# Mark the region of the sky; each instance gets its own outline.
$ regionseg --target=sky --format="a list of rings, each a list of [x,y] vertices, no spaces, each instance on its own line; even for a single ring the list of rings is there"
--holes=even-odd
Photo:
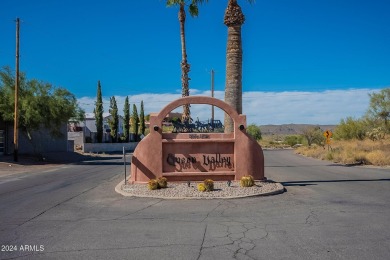
[[[253,4],[238,0],[247,19],[242,28],[243,54],[243,113],[247,115],[247,121],[258,125],[291,123],[336,124],[343,118],[350,116],[356,118],[363,116],[369,105],[369,94],[390,86],[390,1],[386,0],[295,0],[258,0]],[[20,41],[20,69],[31,79],[35,78],[69,90],[78,98],[80,106],[88,112],[93,112],[98,79],[101,81],[105,112],[109,110],[109,97],[115,96],[122,113],[125,97],[129,95],[130,103],[138,105],[143,99],[146,113],[157,112],[181,95],[180,67],[181,53],[177,6],[167,8],[164,0],[148,0],[140,1],[118,0],[109,1],[101,0],[0,0],[0,66],[15,68],[15,17],[21,18]],[[188,60],[191,66],[190,77],[190,95],[210,95],[211,69],[215,71],[215,97],[224,99],[227,28],[222,22],[228,0],[211,0],[199,7],[199,17],[193,18],[187,15],[186,26],[186,40]],[[207,120],[210,116],[210,109],[205,106],[192,106],[192,117]],[[223,113],[216,113],[222,119]]]

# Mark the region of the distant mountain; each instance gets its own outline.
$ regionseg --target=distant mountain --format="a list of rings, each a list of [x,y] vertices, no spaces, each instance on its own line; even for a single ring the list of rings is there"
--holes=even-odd
[[[309,127],[320,127],[323,131],[328,130],[333,131],[336,127],[336,125],[321,125],[301,124],[284,124],[282,125],[262,125],[260,126],[261,132],[263,135],[289,135],[302,134],[302,130]]]

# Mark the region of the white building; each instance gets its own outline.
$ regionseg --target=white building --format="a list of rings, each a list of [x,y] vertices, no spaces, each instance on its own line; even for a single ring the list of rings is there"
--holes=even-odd
[[[68,133],[68,139],[75,140],[75,144],[83,140],[88,143],[91,142],[97,142],[97,136],[96,138],[97,133],[96,122],[94,113],[85,113],[85,120],[77,123],[71,122],[69,123],[68,132],[77,132],[80,134],[77,136],[81,137],[81,140],[77,140],[71,136],[76,136],[76,134],[72,134]],[[112,116],[108,113],[103,113],[103,138],[102,142],[111,142],[111,136],[110,134],[111,130],[109,125],[109,121],[112,120]],[[122,136],[124,132],[124,118],[121,116],[119,116],[118,133],[118,137]]]

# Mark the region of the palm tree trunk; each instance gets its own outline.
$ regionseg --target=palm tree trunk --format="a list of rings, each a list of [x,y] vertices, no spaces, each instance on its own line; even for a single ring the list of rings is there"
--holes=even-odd
[[[228,35],[226,57],[226,72],[225,95],[225,101],[234,108],[240,115],[242,112],[242,50],[241,31],[241,27],[245,20],[245,18],[236,0],[229,0],[228,6],[225,12],[224,22],[227,27],[228,25]],[[234,124],[230,116],[225,113],[225,118],[224,122],[225,126],[225,133],[230,133],[234,131]]]
[[[178,16],[180,24],[180,35],[181,39],[182,55],[181,68],[182,74],[181,72],[182,92],[182,97],[190,96],[189,95],[189,79],[188,74],[190,70],[190,66],[187,62],[186,46],[185,39],[185,20],[186,16],[184,6],[184,2],[180,3],[180,7]],[[190,105],[189,104],[183,106],[182,122],[188,122],[191,120],[190,113]]]

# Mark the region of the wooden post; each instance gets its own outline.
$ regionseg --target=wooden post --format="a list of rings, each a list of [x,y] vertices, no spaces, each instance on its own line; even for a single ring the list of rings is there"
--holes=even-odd
[[[16,20],[16,66],[15,87],[15,99],[14,104],[15,102],[14,121],[14,161],[17,162],[18,160],[18,117],[19,119],[18,112],[18,100],[19,80],[19,28],[20,20],[18,17]]]

